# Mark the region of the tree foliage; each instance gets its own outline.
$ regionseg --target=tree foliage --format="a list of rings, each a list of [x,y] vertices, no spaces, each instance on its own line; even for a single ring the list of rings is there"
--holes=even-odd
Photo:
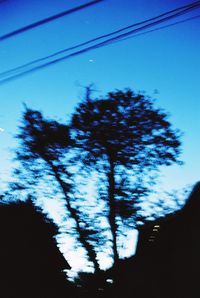
[[[25,179],[26,183],[31,182],[31,186],[33,189],[33,183],[37,188],[43,177],[47,176],[47,184],[42,183],[42,187],[45,188],[45,186],[49,188],[49,182],[52,182],[50,188],[56,188],[56,192],[54,189],[54,196],[61,194],[65,201],[68,214],[68,216],[73,222],[73,227],[70,228],[70,235],[75,236],[78,241],[85,249],[90,262],[92,262],[97,272],[99,269],[96,253],[93,247],[90,243],[92,237],[95,233],[94,229],[88,227],[86,220],[85,221],[78,209],[73,206],[75,201],[73,189],[73,180],[72,173],[68,172],[69,162],[67,156],[72,145],[72,142],[69,135],[69,130],[68,126],[54,121],[45,119],[41,112],[36,111],[26,108],[23,117],[23,124],[20,128],[20,132],[18,135],[21,145],[18,150],[17,154],[17,158],[21,163],[23,167],[17,170],[17,177],[21,176],[21,180]],[[16,189],[23,189],[27,186],[23,186],[21,181],[13,186]]]
[[[143,167],[153,167],[153,169],[159,165],[169,165],[176,161],[180,151],[179,131],[173,129],[170,123],[167,119],[167,114],[160,109],[154,107],[152,100],[142,94],[135,94],[130,90],[118,91],[109,93],[105,99],[88,99],[80,103],[75,112],[72,118],[73,137],[76,144],[86,154],[85,159],[86,163],[97,163],[99,160],[111,158],[116,165],[122,165],[130,169],[134,165],[143,165]]]
[[[174,163],[179,163],[180,147],[180,134],[178,130],[174,129],[168,119],[168,115],[162,109],[156,108],[154,101],[144,94],[136,93],[129,89],[123,91],[119,90],[108,93],[106,97],[93,99],[88,92],[86,97],[77,107],[71,118],[70,124],[66,125],[53,120],[48,120],[43,117],[42,113],[26,108],[22,124],[18,138],[21,144],[16,155],[22,166],[30,175],[26,175],[26,181],[31,181],[32,187],[46,176],[49,181],[53,181],[50,188],[56,188],[62,195],[66,203],[68,218],[74,222],[74,235],[85,250],[96,271],[99,271],[98,251],[104,251],[104,245],[106,241],[111,243],[114,264],[119,263],[119,238],[127,226],[132,229],[140,219],[139,203],[146,198],[151,191],[152,178],[160,166],[168,166]],[[81,189],[75,171],[81,177],[92,177],[91,173],[96,173],[98,182],[97,194],[99,205],[89,208],[92,198],[83,198],[84,194],[76,195]],[[104,218],[104,227],[97,222]],[[19,169],[16,174],[20,175]],[[101,209],[96,211],[97,207]]]
[[[135,211],[135,202],[144,195],[145,191],[144,184],[141,174],[151,170],[157,170],[160,165],[169,165],[178,161],[178,157],[180,153],[179,131],[173,129],[171,123],[168,121],[166,113],[160,109],[154,107],[153,101],[148,97],[141,94],[135,94],[131,89],[123,91],[118,90],[114,92],[110,92],[105,99],[95,99],[87,98],[79,104],[75,112],[72,117],[71,130],[71,135],[74,142],[74,146],[79,149],[80,154],[80,158],[85,165],[91,168],[95,166],[101,172],[107,177],[107,195],[108,219],[112,235],[113,243],[113,251],[114,261],[117,262],[119,258],[117,246],[117,233],[119,225],[119,217],[123,218],[131,218]],[[136,183],[134,187],[130,185]]]

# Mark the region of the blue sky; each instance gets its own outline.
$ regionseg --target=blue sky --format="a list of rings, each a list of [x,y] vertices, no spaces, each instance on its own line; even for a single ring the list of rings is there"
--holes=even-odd
[[[113,89],[129,87],[137,91],[144,90],[148,95],[157,98],[157,105],[170,113],[170,119],[174,126],[183,132],[183,151],[182,158],[184,166],[174,166],[162,170],[162,178],[159,186],[165,190],[183,187],[199,180],[200,148],[199,132],[200,128],[200,91],[199,87],[200,71],[200,41],[199,37],[200,29],[200,18],[195,20],[133,38],[104,47],[73,58],[45,69],[9,82],[0,86],[0,129],[0,155],[1,175],[0,180],[4,181],[8,179],[12,166],[11,159],[16,142],[13,137],[19,124],[24,102],[31,108],[41,110],[47,116],[65,120],[69,118],[71,112],[84,94],[84,86],[94,83],[97,90],[95,95],[100,96]],[[190,1],[182,0],[169,1],[153,0],[106,0],[100,3],[33,30],[6,40],[0,43],[0,72],[4,71],[27,62],[47,55],[59,50],[128,25],[154,16],[183,5],[190,3]],[[0,3],[0,35],[62,11],[87,2],[75,0],[71,1],[57,0],[34,1],[8,0]],[[181,17],[177,20],[200,14],[200,9]]]

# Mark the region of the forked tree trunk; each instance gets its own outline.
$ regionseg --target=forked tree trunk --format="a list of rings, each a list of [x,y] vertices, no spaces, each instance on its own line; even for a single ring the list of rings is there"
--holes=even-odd
[[[54,176],[61,188],[65,198],[68,210],[72,219],[74,220],[75,224],[75,228],[80,242],[83,246],[86,251],[90,262],[92,262],[94,266],[95,273],[99,273],[100,271],[100,269],[99,264],[97,260],[97,256],[95,251],[92,245],[86,239],[84,234],[84,230],[81,228],[80,221],[79,217],[76,211],[71,205],[70,200],[68,196],[68,192],[66,188],[65,184],[61,177],[56,168],[50,160],[45,159],[48,164],[53,172],[54,174]]]

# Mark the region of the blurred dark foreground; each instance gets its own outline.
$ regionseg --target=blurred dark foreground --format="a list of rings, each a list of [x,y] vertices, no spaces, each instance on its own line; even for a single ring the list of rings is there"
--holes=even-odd
[[[30,201],[17,203],[1,204],[0,209],[1,242],[0,251],[0,297],[5,298],[62,298],[66,297],[79,298],[105,298],[110,297],[143,298],[200,298],[200,226],[199,222],[200,200],[200,183],[197,183],[185,205],[181,210],[152,222],[148,222],[140,228],[136,253],[134,257],[122,260],[112,268],[97,275],[82,273],[76,283],[71,283],[66,280],[63,270],[71,268],[58,249],[54,237],[57,232],[56,228]]]

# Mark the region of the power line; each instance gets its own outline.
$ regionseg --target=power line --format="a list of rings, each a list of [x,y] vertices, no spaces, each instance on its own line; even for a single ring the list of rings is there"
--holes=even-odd
[[[130,37],[129,35],[133,35],[131,37],[133,37],[151,32],[156,30],[163,29],[169,26],[175,25],[175,23],[173,24],[169,24],[169,25],[154,29],[155,30],[150,30],[142,33],[136,34],[138,31],[142,31],[148,29],[148,28],[177,17],[187,12],[191,11],[191,8],[187,8],[179,12],[156,21],[146,25],[140,27],[130,31],[108,39],[104,41],[75,52],[70,54],[53,60],[34,67],[28,69],[22,70],[24,68],[31,65],[33,62],[28,63],[24,65],[10,70],[6,72],[0,73],[0,76],[3,77],[0,81],[0,83],[6,82],[11,80],[22,76],[37,70],[39,70],[62,61],[98,48],[108,45],[117,41],[124,40]],[[12,75],[11,74],[20,70],[21,70],[23,71],[19,72],[21,73],[16,73]],[[198,8],[199,8],[199,4],[198,7],[196,6],[192,8],[192,10]],[[183,20],[179,22],[183,22],[187,20]],[[12,76],[8,77],[4,77],[7,76],[10,75]],[[45,59],[47,58],[43,58],[41,59]]]
[[[151,23],[133,30],[127,32],[121,35],[119,35],[113,38],[119,38],[124,40],[127,34],[128,35],[133,34],[137,32],[145,29],[151,26],[154,26],[160,23],[176,17],[185,13],[189,12],[189,11],[199,7],[200,3],[200,1],[199,1],[180,7],[168,12],[166,12],[162,14],[157,16],[138,23],[133,24],[131,25],[101,36],[68,48],[57,52],[47,56],[32,61],[7,71],[0,73],[0,77],[4,77],[21,70],[23,71],[25,69],[30,66],[49,59],[69,51],[91,43],[95,41],[99,40],[105,37],[106,36],[111,36],[116,34],[116,32],[121,32],[127,29],[127,28],[131,28],[136,26],[139,24],[143,24],[148,23],[153,20],[160,19],[160,20]],[[106,43],[112,41],[112,39],[107,39]],[[178,11],[177,13],[172,14],[172,12],[175,12]],[[68,56],[67,54],[66,58],[67,60]],[[163,16],[168,16],[164,18],[163,17]]]
[[[128,29],[139,26],[164,17],[165,16],[169,15],[178,11],[180,11],[180,14],[184,13],[181,11],[186,10],[187,13],[189,9],[193,9],[200,5],[200,1],[197,1],[192,3],[172,10],[159,15],[143,21],[135,23],[130,25],[111,32],[89,40],[85,42],[80,43],[74,46],[61,50],[49,55],[32,61],[22,65],[22,66],[17,67],[2,73],[0,73],[0,76],[10,74],[11,72],[18,71],[27,67],[38,63],[49,59],[59,55],[70,51],[89,44],[102,39],[112,36],[116,34],[127,30]],[[174,17],[174,15],[171,16]]]
[[[31,30],[37,27],[53,21],[57,19],[61,18],[69,14],[71,14],[77,11],[81,10],[104,0],[95,0],[93,1],[92,1],[74,8],[67,10],[64,11],[55,15],[51,16],[33,23],[18,29],[1,36],[0,37],[0,41],[2,41],[12,37],[23,33],[29,30]]]
[[[107,45],[127,36],[136,32],[147,28],[152,26],[153,25],[158,24],[162,22],[167,19],[167,20],[170,18],[175,17],[178,15],[180,15],[180,13],[174,15],[152,23],[141,27],[126,33],[120,35],[97,44],[78,51],[63,57],[55,59],[54,60],[43,64],[32,68],[27,70],[22,71],[21,73],[15,74],[13,76],[1,80],[0,83],[4,82],[9,81],[14,78],[16,78],[25,75],[34,71],[42,69],[62,61],[73,57],[84,53],[103,46]],[[0,76],[2,75],[1,73]]]
[[[123,41],[139,36],[151,33],[157,31],[165,29],[169,27],[172,27],[179,24],[194,20],[195,19],[196,19],[200,18],[200,15],[195,15],[197,16],[190,17],[183,20],[179,21],[166,25],[153,29],[140,33],[136,34],[135,35],[126,37],[122,39],[116,41],[116,42]]]

